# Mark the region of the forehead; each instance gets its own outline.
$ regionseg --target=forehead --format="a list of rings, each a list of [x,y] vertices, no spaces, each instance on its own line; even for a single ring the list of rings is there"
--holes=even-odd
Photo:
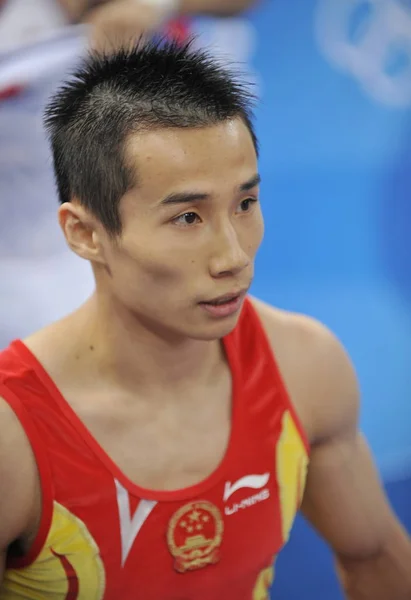
[[[144,191],[145,195],[158,198],[169,193],[171,189],[181,189],[191,185],[210,186],[224,182],[238,185],[238,183],[252,176],[257,170],[257,158],[251,135],[245,124],[239,118],[207,127],[197,128],[185,128],[161,129],[134,135],[128,140],[126,151],[127,160],[132,169],[136,168],[136,178],[139,190]]]

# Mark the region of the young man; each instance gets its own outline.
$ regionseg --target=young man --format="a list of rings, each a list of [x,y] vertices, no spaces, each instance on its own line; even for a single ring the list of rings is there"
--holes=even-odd
[[[309,318],[283,312],[247,296],[254,272],[254,259],[263,234],[256,146],[247,91],[204,53],[185,46],[149,44],[107,57],[92,56],[50,103],[45,121],[51,138],[60,201],[59,220],[70,249],[92,264],[97,289],[89,301],[68,317],[11,346],[0,355],[0,482],[0,539],[4,569],[0,599],[50,599],[249,600],[268,598],[275,558],[287,540],[297,509],[301,509],[334,550],[341,579],[350,600],[408,600],[411,596],[411,543],[388,506],[365,442],[358,430],[358,391],[353,369],[338,341],[325,327]]]

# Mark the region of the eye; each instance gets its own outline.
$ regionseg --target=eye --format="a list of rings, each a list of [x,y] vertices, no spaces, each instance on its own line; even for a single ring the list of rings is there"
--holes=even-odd
[[[200,222],[200,218],[196,213],[192,212],[187,212],[173,219],[173,223],[174,223],[181,226],[190,226],[195,224],[198,222]]]
[[[257,199],[253,198],[247,198],[240,203],[239,208],[239,212],[249,212],[253,204],[257,203]]]

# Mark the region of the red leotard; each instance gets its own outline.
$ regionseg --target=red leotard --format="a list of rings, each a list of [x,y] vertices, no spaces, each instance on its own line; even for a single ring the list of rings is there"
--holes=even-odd
[[[75,414],[37,360],[20,341],[13,342],[0,356],[0,394],[16,413],[31,443],[37,462],[42,486],[43,510],[39,532],[31,551],[21,560],[9,560],[0,590],[0,600],[265,600],[273,578],[275,558],[287,539],[302,497],[308,460],[308,445],[289,399],[261,324],[252,303],[247,299],[236,329],[223,340],[233,378],[233,409],[231,438],[224,458],[217,469],[198,485],[172,492],[155,492],[141,488],[129,480],[112,461]]]

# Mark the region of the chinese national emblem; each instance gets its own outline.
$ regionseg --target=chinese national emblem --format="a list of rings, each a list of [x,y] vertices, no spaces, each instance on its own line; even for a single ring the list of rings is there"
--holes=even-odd
[[[221,514],[217,507],[206,501],[199,501],[182,506],[172,517],[168,525],[167,539],[169,550],[175,560],[174,566],[177,572],[181,573],[202,568],[208,565],[218,563],[220,559],[220,549],[224,526]]]

